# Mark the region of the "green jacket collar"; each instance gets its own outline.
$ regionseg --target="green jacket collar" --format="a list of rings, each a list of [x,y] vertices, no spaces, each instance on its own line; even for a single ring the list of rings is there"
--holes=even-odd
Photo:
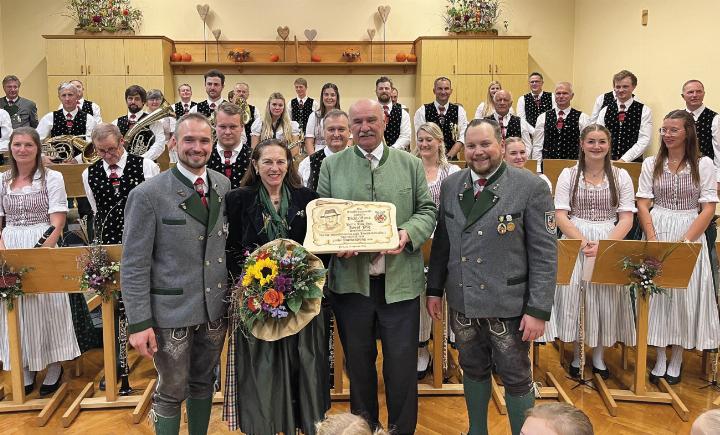
[[[495,206],[500,197],[497,193],[498,186],[497,182],[506,170],[506,163],[503,161],[498,169],[488,180],[484,188],[476,200],[474,196],[474,191],[471,179],[470,173],[468,173],[469,181],[460,197],[461,208],[466,218],[465,230],[469,227]]]
[[[171,170],[173,174],[182,184],[191,189],[193,194],[187,195],[188,192],[178,191],[178,194],[185,199],[179,205],[180,208],[200,223],[206,226],[210,230],[213,228],[219,216],[222,200],[217,192],[217,184],[213,182],[209,170],[207,173],[209,189],[208,198],[208,208],[204,206],[199,195],[195,194],[195,188],[183,174],[174,166]]]

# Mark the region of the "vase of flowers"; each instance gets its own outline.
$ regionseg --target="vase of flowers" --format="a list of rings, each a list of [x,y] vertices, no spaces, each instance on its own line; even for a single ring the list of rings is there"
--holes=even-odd
[[[501,9],[499,0],[448,0],[444,17],[447,31],[455,34],[490,35],[497,35],[498,31],[493,28],[499,18]]]
[[[84,35],[134,35],[142,21],[142,12],[132,7],[129,0],[67,0],[67,6],[66,15],[76,22],[75,34]]]

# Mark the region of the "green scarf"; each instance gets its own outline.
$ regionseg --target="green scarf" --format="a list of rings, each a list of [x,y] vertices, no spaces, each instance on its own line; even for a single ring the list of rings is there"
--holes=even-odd
[[[263,210],[264,225],[263,230],[267,235],[269,242],[278,238],[287,238],[288,232],[288,227],[286,217],[289,208],[290,192],[286,184],[283,183],[281,194],[280,208],[276,211],[265,186],[261,183],[259,191],[259,197]]]

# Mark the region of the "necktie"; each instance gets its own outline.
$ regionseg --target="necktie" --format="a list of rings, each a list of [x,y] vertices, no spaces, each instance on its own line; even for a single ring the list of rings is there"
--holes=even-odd
[[[120,168],[117,164],[113,164],[109,166],[110,172],[111,170],[109,177],[111,184],[112,185],[114,189],[116,194],[119,194],[120,180],[117,170]]]
[[[8,105],[11,106],[15,105],[16,101],[17,100],[10,101],[9,99],[8,101]]]
[[[66,125],[69,129],[73,127],[73,118],[71,114],[69,112],[66,116]]]
[[[446,110],[444,106],[439,106],[438,108],[439,118],[439,122],[441,126],[444,125],[445,121],[445,114]]]
[[[203,179],[199,177],[194,183],[194,187],[196,191],[200,196],[203,204],[207,209],[208,205],[207,199],[205,194],[204,183]]]
[[[228,150],[224,150],[224,159],[225,157],[224,166],[224,172],[227,178],[231,178],[232,174],[231,161],[232,151]]]
[[[626,107],[624,104],[620,104],[619,109],[620,107],[620,111],[618,112],[617,119],[620,123],[623,123],[625,121],[626,115],[626,111],[625,113]]]
[[[214,111],[216,107],[216,104],[215,103],[211,103],[209,107],[210,107],[210,109]]]
[[[299,109],[302,111],[304,107],[304,101],[299,99],[298,102]]]
[[[189,106],[188,104],[184,104],[184,111],[187,112],[189,111]]]
[[[136,116],[135,114],[131,114],[129,117],[129,126],[132,127],[136,122]]]
[[[365,156],[366,158],[369,162],[371,169],[374,169],[374,162],[375,160],[374,155],[370,154],[366,154]]]
[[[383,108],[384,112],[384,116],[385,124],[387,125],[389,122],[389,109],[387,105],[384,105]]]
[[[562,130],[564,126],[564,111],[560,110],[558,114],[558,117],[556,126],[558,130]]]
[[[537,108],[539,109],[541,104],[540,96],[538,95],[533,95],[534,101]]]
[[[503,121],[503,117],[498,117],[498,120],[499,126],[501,130],[501,133],[503,140],[506,136],[506,128]]]
[[[487,182],[487,179],[481,178],[479,178],[476,182],[479,187],[479,188],[475,194],[475,199],[477,199],[478,198]]]

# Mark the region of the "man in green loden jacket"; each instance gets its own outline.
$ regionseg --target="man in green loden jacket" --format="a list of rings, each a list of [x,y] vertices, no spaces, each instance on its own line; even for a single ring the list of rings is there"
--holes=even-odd
[[[390,428],[401,434],[414,434],[417,418],[417,333],[419,326],[419,296],[425,284],[421,247],[434,230],[436,208],[429,194],[421,161],[407,152],[388,147],[383,141],[385,125],[382,107],[376,101],[361,100],[350,106],[349,117],[355,146],[328,157],[322,163],[317,191],[321,197],[361,201],[392,202],[395,206],[400,241],[397,249],[379,253],[340,252],[331,261],[329,267],[330,298],[337,321],[340,336],[347,358],[347,370],[351,385],[351,411],[368,419],[373,427],[378,425],[376,328],[382,343],[384,379]]]

